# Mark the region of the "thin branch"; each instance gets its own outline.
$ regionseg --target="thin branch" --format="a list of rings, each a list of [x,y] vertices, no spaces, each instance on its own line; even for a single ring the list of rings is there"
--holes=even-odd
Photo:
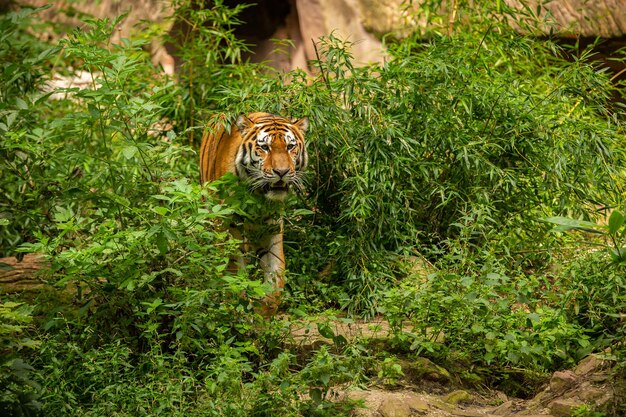
[[[331,87],[328,79],[321,64],[321,61],[319,53],[317,47],[317,45],[313,39],[311,39],[314,49],[318,64],[318,66],[320,69],[321,74],[322,78],[326,85],[330,93]]]
[[[451,0],[451,11],[449,15],[448,28],[448,36],[452,36],[454,28],[454,25],[456,18],[458,10],[458,1],[454,0]]]

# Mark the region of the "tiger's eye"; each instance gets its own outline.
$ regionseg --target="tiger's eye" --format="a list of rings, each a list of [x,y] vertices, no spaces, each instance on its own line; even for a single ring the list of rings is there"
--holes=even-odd
[[[290,151],[294,149],[295,148],[295,144],[291,143],[287,145],[287,150]]]
[[[264,145],[259,145],[259,148],[264,151],[267,152],[269,152],[270,149],[268,145],[266,144],[262,144]]]

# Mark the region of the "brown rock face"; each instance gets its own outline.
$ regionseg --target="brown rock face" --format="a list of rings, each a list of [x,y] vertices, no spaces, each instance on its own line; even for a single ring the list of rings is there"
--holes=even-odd
[[[558,399],[549,404],[549,409],[551,414],[558,417],[570,417],[575,409],[584,404],[578,400],[572,399]]]
[[[409,405],[404,402],[401,402],[394,399],[384,399],[378,409],[378,412],[384,417],[410,417],[411,411]]]
[[[626,35],[626,0],[597,0],[593,1],[583,0],[562,0],[546,2],[539,0],[505,0],[506,4],[517,10],[523,10],[522,2],[531,10],[537,10],[537,5],[541,3],[539,15],[535,18],[531,17],[526,20],[531,27],[535,27],[544,34],[553,33],[560,37],[593,37],[612,38]]]
[[[553,393],[558,393],[562,392],[575,385],[579,378],[574,372],[568,370],[566,371],[558,371],[554,373],[549,383],[550,389]]]

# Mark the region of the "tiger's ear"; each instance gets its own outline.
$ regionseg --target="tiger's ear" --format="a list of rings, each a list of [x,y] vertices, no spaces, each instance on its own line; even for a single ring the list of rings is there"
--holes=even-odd
[[[238,117],[236,121],[236,127],[242,132],[243,132],[248,129],[254,125],[254,122],[247,117],[248,116],[243,113],[241,113]]]
[[[292,124],[294,124],[302,133],[306,132],[309,126],[309,119],[306,117],[299,119],[292,119]]]

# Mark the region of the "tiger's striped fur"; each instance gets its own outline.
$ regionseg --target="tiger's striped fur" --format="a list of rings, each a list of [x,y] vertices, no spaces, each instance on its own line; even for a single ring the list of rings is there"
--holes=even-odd
[[[200,152],[200,170],[202,183],[216,180],[228,172],[236,174],[240,179],[249,183],[251,190],[262,193],[269,200],[283,200],[287,195],[290,187],[302,188],[302,173],[308,162],[304,136],[309,124],[307,118],[292,121],[267,113],[257,112],[246,115],[240,115],[229,133],[222,129],[204,135]],[[244,242],[242,251],[256,253],[265,277],[265,281],[271,284],[275,290],[264,301],[261,313],[268,315],[273,314],[278,306],[280,294],[284,286],[284,276],[285,264],[283,248],[283,219],[269,219],[268,223],[277,227],[264,228],[274,230],[263,233],[253,241],[247,241],[246,231],[259,229],[261,225],[244,224],[244,237],[240,230],[232,230],[233,234]],[[239,260],[239,266],[243,266],[243,260]]]

